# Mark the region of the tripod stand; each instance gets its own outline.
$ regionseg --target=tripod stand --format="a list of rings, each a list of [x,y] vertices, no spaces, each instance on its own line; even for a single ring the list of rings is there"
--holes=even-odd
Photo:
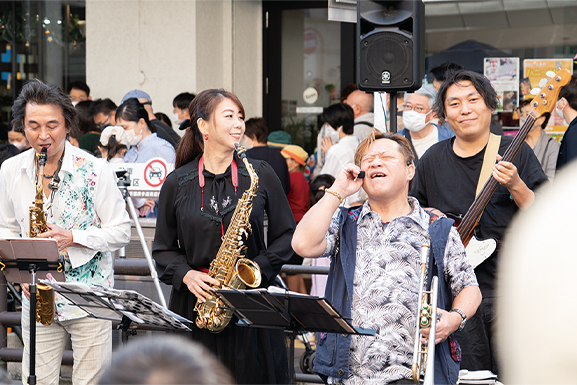
[[[129,213],[135,225],[136,229],[144,254],[147,261],[154,284],[158,294],[160,303],[163,307],[168,308],[161,288],[156,269],[153,263],[151,255],[145,240],[141,225],[140,225],[136,211],[128,190],[128,186],[130,186],[130,181],[127,176],[125,171],[117,171],[116,173],[118,180],[117,184],[129,209]]]

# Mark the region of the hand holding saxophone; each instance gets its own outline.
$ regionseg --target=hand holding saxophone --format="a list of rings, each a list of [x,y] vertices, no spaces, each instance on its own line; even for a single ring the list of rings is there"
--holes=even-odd
[[[196,296],[199,301],[204,302],[209,299],[212,295],[210,292],[211,287],[220,285],[219,281],[211,277],[207,274],[193,269],[190,269],[186,274],[183,279],[183,283],[187,286],[189,291]]]
[[[435,340],[435,344],[439,344],[447,339],[449,335],[458,330],[461,323],[461,316],[457,313],[452,312],[448,312],[445,310],[437,308],[438,321],[436,324]],[[427,342],[423,339],[429,339],[429,328],[424,328],[420,330],[422,337],[422,342],[424,343]]]
[[[74,242],[73,239],[73,235],[72,230],[67,230],[54,224],[46,223],[49,229],[49,230],[43,233],[37,235],[37,238],[49,238],[53,239],[57,241],[59,251],[63,250],[67,247],[72,246]]]

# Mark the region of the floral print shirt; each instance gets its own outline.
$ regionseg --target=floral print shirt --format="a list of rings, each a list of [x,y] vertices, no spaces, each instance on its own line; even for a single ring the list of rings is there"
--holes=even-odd
[[[59,252],[64,261],[66,281],[74,281],[113,287],[113,257],[112,252],[126,245],[130,238],[130,221],[125,208],[125,203],[117,186],[114,171],[104,160],[96,158],[84,151],[72,146],[67,141],[63,161],[59,176],[61,180],[59,189],[51,196],[44,196],[44,206],[47,222],[72,231],[74,243],[79,244],[85,247],[69,247]],[[31,149],[4,162],[0,171],[0,238],[29,238],[29,207],[33,204],[35,195],[35,150]],[[57,319],[61,321],[83,317],[87,314],[78,307],[69,305],[63,297],[56,295]]]

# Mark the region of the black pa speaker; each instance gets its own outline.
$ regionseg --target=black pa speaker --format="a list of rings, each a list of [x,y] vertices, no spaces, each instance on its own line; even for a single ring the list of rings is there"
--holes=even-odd
[[[424,3],[420,0],[399,0],[381,1],[357,0],[357,83],[360,90],[376,92],[413,91],[420,88],[424,74],[424,32],[425,20]]]

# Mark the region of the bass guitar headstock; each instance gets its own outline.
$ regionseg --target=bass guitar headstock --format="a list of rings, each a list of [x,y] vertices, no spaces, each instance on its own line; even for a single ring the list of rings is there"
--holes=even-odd
[[[568,84],[571,78],[571,73],[566,69],[559,69],[556,73],[548,72],[547,75],[552,75],[547,83],[541,86],[540,90],[532,90],[532,92],[537,91],[534,98],[530,104],[533,108],[529,115],[536,120],[543,114],[547,112],[552,112],[555,107],[560,90],[564,86]],[[542,82],[547,81],[544,78]]]

